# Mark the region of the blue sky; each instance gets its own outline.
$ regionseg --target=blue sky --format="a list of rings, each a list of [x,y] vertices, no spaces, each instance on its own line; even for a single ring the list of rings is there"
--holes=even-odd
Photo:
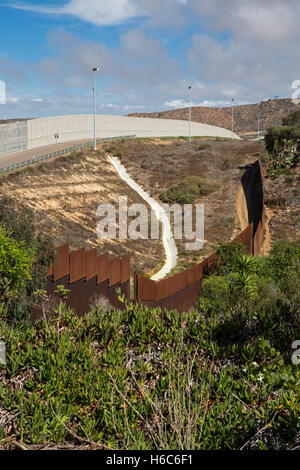
[[[300,78],[299,51],[300,39],[299,23],[300,15],[299,1],[295,0],[134,0],[32,0],[18,1],[2,0],[0,4],[0,79],[6,83],[7,95],[6,104],[0,104],[0,118],[33,117],[61,114],[88,113],[92,112],[92,66],[100,66],[100,72],[97,77],[97,94],[98,112],[105,114],[126,114],[137,111],[149,112],[186,106],[188,85],[192,86],[191,96],[192,104],[218,107],[231,105],[231,97],[239,104],[255,102],[277,96],[291,97],[291,82]]]

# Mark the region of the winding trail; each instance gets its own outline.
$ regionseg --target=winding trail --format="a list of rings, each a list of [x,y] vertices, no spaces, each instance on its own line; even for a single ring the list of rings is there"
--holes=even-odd
[[[130,176],[125,168],[117,157],[112,157],[106,154],[108,161],[113,165],[119,176],[149,204],[155,215],[156,219],[162,223],[162,239],[166,257],[165,263],[159,271],[151,277],[151,279],[157,281],[164,278],[177,264],[178,252],[173,236],[169,219],[162,206],[156,201],[135,182]]]

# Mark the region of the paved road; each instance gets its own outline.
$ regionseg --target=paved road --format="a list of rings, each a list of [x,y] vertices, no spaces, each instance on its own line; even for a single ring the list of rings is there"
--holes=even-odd
[[[0,169],[10,165],[24,161],[29,160],[35,157],[55,152],[56,151],[64,149],[81,144],[91,141],[91,139],[84,139],[86,140],[81,140],[61,143],[53,144],[36,148],[26,150],[9,154],[8,155],[0,156]]]

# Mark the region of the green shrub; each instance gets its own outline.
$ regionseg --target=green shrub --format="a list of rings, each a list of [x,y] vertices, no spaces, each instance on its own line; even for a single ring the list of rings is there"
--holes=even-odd
[[[20,289],[25,286],[26,282],[31,279],[30,272],[34,259],[32,253],[26,249],[24,242],[18,242],[12,238],[10,233],[5,230],[0,225],[0,306],[2,311],[6,313],[8,306],[11,302],[12,298],[17,296]]]
[[[282,119],[282,122],[283,126],[294,126],[298,128],[300,128],[300,112],[297,108],[297,110],[290,112],[287,116]]]
[[[231,297],[230,281],[227,277],[223,276],[218,276],[210,275],[212,276],[205,277],[202,281],[201,291],[201,295],[199,303],[200,308],[205,310],[210,309],[217,311],[221,311],[227,308],[229,304]]]
[[[258,271],[261,276],[267,278],[272,279],[275,281],[280,281],[286,278],[296,276],[300,276],[300,242],[290,242],[282,240],[277,243],[272,249],[269,256],[259,258],[260,266]]]
[[[289,185],[291,185],[293,182],[293,178],[289,176],[286,176],[285,179],[285,183]]]
[[[242,256],[247,254],[247,248],[239,239],[231,243],[221,243],[215,252],[216,256],[216,260],[214,261],[210,270],[211,273],[216,274],[223,275],[238,271],[238,269],[241,257]]]
[[[31,305],[35,298],[35,291],[44,289],[46,285],[46,279],[47,269],[53,260],[55,255],[55,251],[51,245],[50,238],[42,234],[36,234],[34,215],[32,210],[18,203],[12,199],[5,196],[0,199],[0,224],[20,246],[25,246],[27,251],[34,257],[30,272],[30,277],[25,284],[20,285],[18,291],[18,296],[12,297],[10,302],[7,306],[7,316],[12,319],[28,319],[31,314]]]
[[[183,181],[176,185],[172,186],[162,193],[159,197],[163,203],[171,203],[188,204],[192,203],[196,200],[202,195],[206,195],[210,194],[214,192],[220,188],[220,186],[205,180],[197,176],[188,176],[183,179]]]
[[[199,151],[201,151],[211,148],[211,146],[209,144],[205,143],[203,144],[201,144],[198,148]]]

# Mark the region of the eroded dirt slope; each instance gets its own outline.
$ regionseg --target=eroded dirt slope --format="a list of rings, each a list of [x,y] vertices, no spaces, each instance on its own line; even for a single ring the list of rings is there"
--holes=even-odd
[[[107,251],[115,255],[131,252],[133,259],[132,264],[134,270],[151,274],[159,270],[164,262],[164,253],[161,240],[98,240],[96,233],[96,227],[99,220],[96,215],[97,206],[102,203],[111,203],[118,209],[119,196],[128,196],[128,204],[145,202],[126,183],[122,181],[106,158],[106,154],[114,155],[119,158],[135,181],[157,200],[162,192],[190,176],[198,176],[216,187],[213,193],[199,197],[195,202],[204,204],[205,212],[205,242],[202,250],[194,251],[185,251],[185,240],[177,241],[179,256],[178,264],[174,272],[181,270],[201,260],[213,252],[220,242],[225,242],[233,238],[247,223],[245,212],[245,203],[240,193],[240,181],[247,164],[256,161],[264,149],[262,144],[237,141],[223,141],[212,139],[198,139],[190,143],[181,140],[147,139],[137,139],[108,144],[102,144],[96,152],[90,149],[44,162],[6,176],[1,187],[2,192],[23,202],[33,209],[39,222],[39,229],[51,235],[56,247],[68,241],[72,249],[97,247],[102,252]]]
[[[56,247],[66,242],[70,243],[71,249],[85,248],[97,248],[102,252],[108,251],[112,255],[132,254],[132,268],[140,272],[152,273],[157,271],[163,263],[164,255],[162,244],[159,240],[101,240],[97,238],[96,227],[99,219],[96,215],[96,211],[99,204],[113,204],[118,213],[119,196],[128,196],[128,204],[145,202],[128,185],[121,180],[114,169],[107,161],[103,152],[87,151],[50,160],[47,162],[29,167],[24,171],[15,172],[5,177],[1,187],[2,193],[17,199],[34,210],[40,231],[50,234]]]

